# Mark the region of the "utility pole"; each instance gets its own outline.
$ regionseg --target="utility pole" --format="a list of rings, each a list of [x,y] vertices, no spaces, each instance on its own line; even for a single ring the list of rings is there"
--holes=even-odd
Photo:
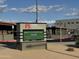
[[[38,23],[38,1],[36,0],[36,23]]]

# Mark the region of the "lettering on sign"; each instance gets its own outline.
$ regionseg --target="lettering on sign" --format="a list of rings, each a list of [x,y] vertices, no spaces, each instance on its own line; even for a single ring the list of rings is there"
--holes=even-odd
[[[31,24],[25,24],[25,28],[28,29],[32,28],[31,27]]]

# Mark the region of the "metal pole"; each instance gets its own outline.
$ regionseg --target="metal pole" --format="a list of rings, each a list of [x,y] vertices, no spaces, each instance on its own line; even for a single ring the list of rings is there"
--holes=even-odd
[[[38,1],[36,0],[36,23],[38,23]]]
[[[4,40],[4,36],[3,31],[2,29],[2,40]]]
[[[62,42],[62,31],[60,26],[60,42]]]

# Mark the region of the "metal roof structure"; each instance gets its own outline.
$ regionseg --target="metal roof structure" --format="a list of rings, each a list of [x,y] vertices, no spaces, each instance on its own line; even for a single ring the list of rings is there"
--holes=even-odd
[[[10,26],[15,25],[17,24],[13,22],[4,22],[0,21],[0,25]]]

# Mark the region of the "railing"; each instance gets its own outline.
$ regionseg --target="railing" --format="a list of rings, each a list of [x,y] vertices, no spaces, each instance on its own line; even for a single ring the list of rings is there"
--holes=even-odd
[[[14,36],[14,32],[13,31],[1,30],[0,31],[0,42],[15,42],[17,41],[13,39],[15,39]]]

